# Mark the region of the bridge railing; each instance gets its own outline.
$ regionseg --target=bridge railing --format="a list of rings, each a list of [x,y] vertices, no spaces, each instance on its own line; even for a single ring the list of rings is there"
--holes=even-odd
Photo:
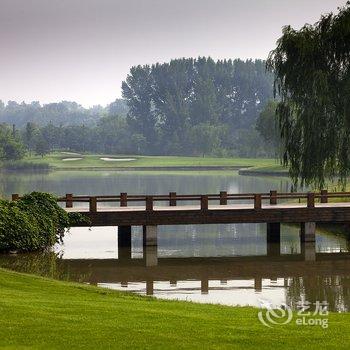
[[[313,208],[316,201],[323,203],[328,203],[329,199],[340,199],[343,201],[350,198],[350,192],[328,192],[326,189],[319,192],[309,192],[305,193],[301,192],[283,193],[278,193],[275,189],[267,193],[245,193],[233,194],[222,191],[217,194],[207,194],[203,195],[191,194],[177,194],[175,191],[165,195],[138,195],[128,194],[124,192],[117,195],[108,195],[94,196],[66,194],[65,196],[57,199],[57,202],[64,203],[66,208],[73,208],[74,203],[88,203],[90,212],[96,212],[98,203],[115,203],[122,207],[127,207],[131,204],[139,203],[143,203],[146,211],[152,211],[156,202],[167,202],[169,206],[177,206],[179,202],[198,202],[202,211],[209,210],[209,203],[214,201],[221,205],[228,205],[235,201],[246,201],[254,203],[254,209],[261,209],[264,201],[271,205],[277,205],[280,200],[288,200],[293,202],[297,200],[300,203],[305,201],[306,207]],[[18,194],[12,194],[12,200],[17,200],[21,198]]]

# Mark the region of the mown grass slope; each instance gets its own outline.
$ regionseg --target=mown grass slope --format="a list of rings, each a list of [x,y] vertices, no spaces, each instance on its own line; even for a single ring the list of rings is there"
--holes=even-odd
[[[0,347],[8,349],[33,348],[40,349],[206,349],[348,349],[350,344],[350,314],[330,314],[329,319],[329,329],[323,329],[319,326],[299,326],[292,324],[268,328],[259,323],[257,317],[258,309],[250,308],[239,308],[197,304],[185,302],[165,301],[125,294],[94,287],[57,281],[21,274],[0,269]]]
[[[149,168],[156,167],[183,167],[198,166],[202,167],[221,166],[235,167],[254,166],[271,166],[276,164],[276,161],[272,159],[259,159],[237,158],[194,157],[168,156],[131,156],[109,155],[87,154],[68,154],[60,152],[53,152],[43,157],[39,156],[29,156],[24,159],[28,162],[50,164],[48,165],[54,168],[59,169],[73,168],[80,169],[95,167],[96,168],[120,168],[145,167]],[[133,158],[136,160],[128,161],[106,161],[101,159],[106,157],[119,159],[124,158]],[[68,161],[62,161],[67,158],[81,158],[83,159]]]

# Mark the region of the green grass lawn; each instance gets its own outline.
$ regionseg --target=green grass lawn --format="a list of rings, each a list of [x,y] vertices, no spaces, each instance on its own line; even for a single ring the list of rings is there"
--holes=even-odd
[[[268,174],[275,175],[283,175],[288,176],[288,169],[282,166],[283,165],[276,164],[275,160],[275,164],[266,166],[267,165],[260,165],[245,169],[242,172],[243,175],[246,171],[246,173],[260,175],[270,175]]]
[[[252,166],[272,166],[276,164],[276,161],[272,159],[259,159],[235,158],[194,157],[166,156],[129,156],[107,155],[94,155],[88,154],[74,155],[70,155],[59,152],[53,152],[43,157],[39,156],[27,156],[25,160],[26,161],[38,163],[47,163],[52,167],[58,169],[73,169],[71,168],[81,169],[94,167],[95,168],[113,168],[154,167],[177,167],[200,166],[204,167],[219,166],[239,167]],[[136,160],[123,162],[123,161],[114,162],[101,160],[102,157],[119,158],[135,158]],[[80,160],[68,161],[63,161],[64,158],[84,158]]]
[[[197,304],[185,302],[165,301],[125,294],[89,286],[57,281],[21,274],[0,269],[0,348],[13,349],[27,348],[44,349],[113,349],[117,348],[146,349],[262,349],[348,349],[350,344],[350,314],[329,314],[329,329],[323,329],[319,326],[299,326],[292,324],[268,328],[259,323],[257,317],[258,309],[250,308],[239,308]]]

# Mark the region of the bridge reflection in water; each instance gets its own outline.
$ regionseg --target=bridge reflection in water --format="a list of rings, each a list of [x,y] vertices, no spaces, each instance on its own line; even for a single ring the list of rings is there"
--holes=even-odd
[[[233,305],[258,305],[258,298],[271,300],[274,304],[285,303],[296,309],[298,301],[302,299],[313,303],[317,301],[328,301],[330,310],[339,311],[348,311],[350,304],[350,253],[315,253],[315,242],[301,244],[300,254],[280,254],[280,244],[269,243],[266,255],[237,257],[195,258],[179,258],[157,257],[157,247],[146,247],[143,256],[139,258],[131,258],[131,253],[120,248],[118,259],[63,259],[52,253],[15,256],[5,255],[0,256],[0,266],[26,272],[34,273],[64,280],[72,280],[122,290],[127,290],[169,299],[183,299],[204,302],[212,302]]]

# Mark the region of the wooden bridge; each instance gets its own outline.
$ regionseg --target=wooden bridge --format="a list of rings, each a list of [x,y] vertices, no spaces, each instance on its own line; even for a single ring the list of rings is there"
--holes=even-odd
[[[179,195],[174,192],[164,195],[130,195],[123,193],[116,195],[92,196],[76,196],[68,193],[64,197],[58,198],[58,202],[63,204],[68,212],[77,212],[89,218],[92,226],[118,226],[118,241],[120,247],[129,247],[131,252],[131,226],[143,226],[143,236],[144,246],[157,246],[157,225],[164,225],[251,223],[267,223],[267,243],[280,243],[280,223],[301,223],[300,237],[301,242],[315,242],[315,231],[316,223],[345,223],[350,222],[350,192],[330,192],[323,190],[319,192],[297,193],[280,193],[273,190],[268,193],[254,193],[232,194],[223,191],[218,194],[194,195]],[[20,198],[18,194],[13,194],[11,199],[16,200]]]
[[[157,266],[147,267],[143,258],[123,259],[57,259],[57,269],[65,275],[82,282],[96,285],[100,283],[106,284],[115,283],[121,283],[124,288],[130,284],[145,282],[147,294],[152,295],[155,282],[168,282],[173,286],[179,281],[189,280],[194,281],[200,281],[200,289],[203,294],[207,294],[210,290],[209,285],[211,280],[220,280],[222,285],[231,280],[254,280],[253,287],[257,292],[261,292],[263,279],[278,280],[276,279],[302,278],[306,281],[315,282],[318,276],[323,279],[332,276],[348,276],[350,272],[350,253],[316,253],[316,261],[311,264],[305,260],[303,254],[290,254],[263,256],[252,256],[204,258],[198,257],[184,258],[178,257],[174,258],[160,257]],[[14,266],[18,266],[18,256],[9,256],[8,258]],[[350,286],[343,286],[349,290]],[[337,283],[335,278],[332,283]],[[307,284],[302,286],[307,289]],[[333,288],[329,283],[329,289]]]

